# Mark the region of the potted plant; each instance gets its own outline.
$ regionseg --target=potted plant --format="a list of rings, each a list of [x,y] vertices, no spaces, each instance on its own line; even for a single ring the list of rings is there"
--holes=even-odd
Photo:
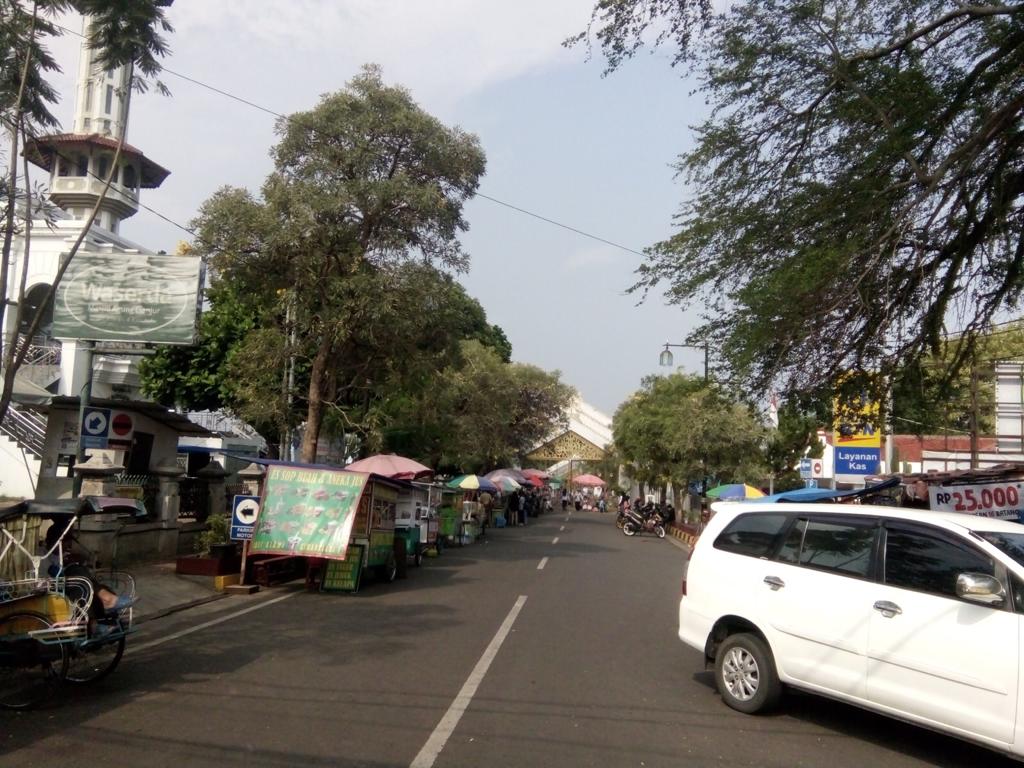
[[[230,521],[226,514],[211,514],[207,521],[207,528],[197,536],[194,545],[196,555],[177,558],[177,573],[193,575],[223,575],[240,570],[240,561],[237,543],[230,540]]]

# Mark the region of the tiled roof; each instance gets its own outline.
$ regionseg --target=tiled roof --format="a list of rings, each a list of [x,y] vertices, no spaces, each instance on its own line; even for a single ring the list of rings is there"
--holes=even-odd
[[[64,133],[30,139],[25,144],[25,154],[29,161],[50,172],[54,158],[60,153],[57,147],[66,146],[85,145],[104,148],[115,152],[118,144],[116,139],[98,134],[82,134]],[[141,187],[146,188],[157,188],[171,172],[147,158],[142,151],[126,143],[122,146],[122,154],[137,157],[141,163]]]

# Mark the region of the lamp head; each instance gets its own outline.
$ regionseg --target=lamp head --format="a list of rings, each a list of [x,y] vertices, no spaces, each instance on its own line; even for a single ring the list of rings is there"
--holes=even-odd
[[[663,367],[669,367],[673,365],[673,356],[666,344],[666,348],[660,353],[659,360],[659,365]]]

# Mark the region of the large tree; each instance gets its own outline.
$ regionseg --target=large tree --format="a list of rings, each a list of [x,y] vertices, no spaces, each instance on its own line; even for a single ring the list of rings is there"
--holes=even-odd
[[[644,379],[640,390],[618,408],[613,419],[613,434],[616,447],[625,459],[634,478],[643,484],[658,487],[670,482],[678,489],[713,477],[723,482],[760,482],[766,470],[763,451],[767,432],[749,405],[738,400],[719,384],[709,384],[699,377],[677,373],[667,376],[651,376]]]
[[[340,91],[323,97],[315,109],[282,119],[276,128],[281,139],[272,152],[275,167],[257,199],[240,190],[223,190],[202,209],[213,236],[197,240],[196,249],[209,255],[213,269],[225,279],[237,280],[266,296],[278,323],[264,325],[262,334],[252,337],[261,352],[307,355],[306,413],[300,459],[312,462],[328,405],[371,397],[367,390],[380,382],[370,372],[381,360],[367,352],[367,343],[378,352],[382,346],[369,336],[384,337],[405,296],[390,286],[403,280],[403,272],[421,263],[456,269],[468,266],[457,236],[468,227],[462,215],[463,202],[474,194],[486,163],[476,137],[445,125],[421,109],[404,88],[383,84],[378,68],[367,67]],[[389,350],[397,359],[406,344]]]
[[[459,358],[433,378],[430,386],[403,402],[389,404],[392,426],[410,425],[405,439],[418,438],[418,452],[432,466],[439,469],[482,472],[523,459],[525,453],[549,436],[554,426],[563,421],[576,390],[560,381],[559,372],[546,372],[527,364],[506,362],[497,350],[485,346],[475,338],[461,342]]]
[[[716,344],[736,374],[764,387],[781,379],[792,388],[809,388],[854,369],[887,369],[940,345],[947,322],[962,331],[949,370],[971,358],[976,337],[997,313],[1016,310],[1024,283],[1024,124],[1024,4],[985,3],[965,5],[948,0],[774,0],[735,3],[727,14],[714,15],[704,0],[599,0],[590,26],[614,69],[648,38],[668,40],[677,45],[678,59],[693,67],[713,114],[697,128],[697,145],[677,166],[693,188],[678,217],[679,233],[651,249],[640,271],[639,290],[665,287],[671,302],[704,304],[707,322],[693,336]]]

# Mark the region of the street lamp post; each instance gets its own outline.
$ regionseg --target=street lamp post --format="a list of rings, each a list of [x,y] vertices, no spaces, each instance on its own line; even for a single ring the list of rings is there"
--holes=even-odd
[[[709,383],[709,347],[707,343],[699,344],[673,344],[666,342],[664,348],[659,357],[659,364],[663,367],[671,367],[673,364],[673,355],[669,348],[675,347],[678,348],[687,348],[702,349],[704,354],[704,377],[705,383]]]
[[[673,364],[673,355],[669,348],[687,348],[702,349],[704,354],[704,381],[706,386],[709,382],[709,347],[707,343],[695,344],[673,344],[666,342],[664,348],[659,357],[659,365],[663,367],[671,367]],[[707,487],[707,468],[706,456],[702,460],[701,500],[706,499]]]

